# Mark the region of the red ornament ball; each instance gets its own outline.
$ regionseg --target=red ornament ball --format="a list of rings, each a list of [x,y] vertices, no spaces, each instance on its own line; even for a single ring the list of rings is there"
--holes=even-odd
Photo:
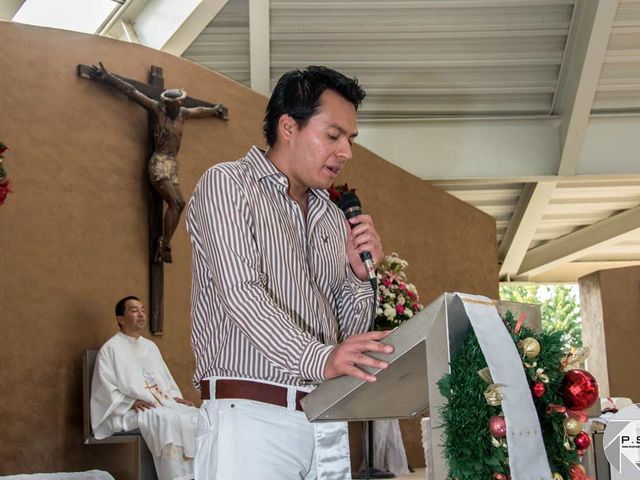
[[[576,446],[579,450],[586,450],[589,446],[591,442],[591,440],[589,436],[586,432],[582,431],[575,436],[574,441],[574,442]]]
[[[599,390],[597,382],[589,372],[579,369],[567,371],[563,379],[560,391],[562,392],[563,400],[566,407],[571,410],[583,410],[593,405],[598,398],[599,394]]]
[[[495,415],[489,419],[489,430],[492,436],[498,438],[502,438],[506,436],[506,423],[504,417],[499,415]]]
[[[546,387],[544,383],[540,381],[536,381],[532,386],[532,393],[533,397],[537,398],[541,398],[545,395],[546,391]]]
[[[493,475],[493,479],[496,480],[508,480],[508,476],[504,475],[506,474],[498,473],[494,473]]]

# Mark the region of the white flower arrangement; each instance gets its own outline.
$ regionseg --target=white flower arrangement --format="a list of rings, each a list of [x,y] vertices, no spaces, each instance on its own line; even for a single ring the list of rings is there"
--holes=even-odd
[[[382,330],[396,327],[424,308],[420,303],[417,290],[415,286],[407,281],[404,271],[409,263],[400,257],[394,252],[384,258],[378,268],[378,304],[375,323],[378,330]]]

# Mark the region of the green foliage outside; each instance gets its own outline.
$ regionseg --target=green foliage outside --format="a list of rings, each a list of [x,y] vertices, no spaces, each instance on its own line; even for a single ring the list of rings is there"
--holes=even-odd
[[[580,311],[579,298],[575,288],[567,285],[519,285],[513,286],[506,284],[500,286],[500,300],[527,303],[541,304],[542,328],[551,332],[560,330],[563,334],[562,338],[564,345],[579,347],[583,346],[582,337],[582,327],[580,317]]]

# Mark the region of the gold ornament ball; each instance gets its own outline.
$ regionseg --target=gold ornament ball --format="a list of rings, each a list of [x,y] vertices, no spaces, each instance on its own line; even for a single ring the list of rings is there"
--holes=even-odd
[[[552,476],[552,479],[555,480],[563,480],[563,479],[562,475],[557,472],[554,472]]]
[[[571,436],[575,436],[582,431],[582,422],[576,418],[570,417],[565,418],[563,423],[564,425],[564,429],[567,434]]]
[[[538,356],[541,350],[541,345],[536,339],[531,337],[527,337],[519,342],[519,346],[523,353],[526,358],[530,359],[534,358]]]

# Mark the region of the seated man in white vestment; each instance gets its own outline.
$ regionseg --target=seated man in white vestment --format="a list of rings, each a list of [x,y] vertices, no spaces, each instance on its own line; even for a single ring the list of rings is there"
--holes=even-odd
[[[195,454],[195,429],[198,413],[192,402],[185,400],[169,371],[156,344],[140,335],[147,325],[144,307],[138,298],[129,295],[116,303],[115,312],[120,330],[103,345],[97,355],[91,389],[91,424],[96,439],[106,438],[118,432],[139,429],[152,454],[159,480],[188,480],[193,478],[193,458]]]

